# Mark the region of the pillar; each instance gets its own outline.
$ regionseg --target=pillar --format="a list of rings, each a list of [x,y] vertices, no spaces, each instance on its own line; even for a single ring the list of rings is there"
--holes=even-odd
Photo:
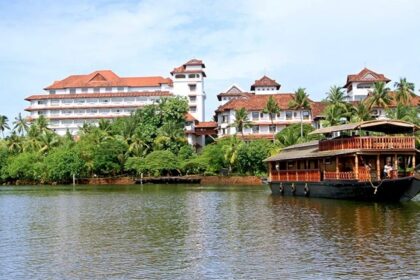
[[[380,155],[378,153],[377,158],[377,165],[376,163],[377,167],[377,180],[380,180],[381,176],[380,177],[381,173],[380,159]]]
[[[336,158],[336,179],[339,179],[339,159],[337,155]]]
[[[355,170],[354,168],[355,175],[355,179],[358,180],[359,178],[359,165],[358,160],[358,156],[356,153],[355,158]]]
[[[394,163],[393,172],[396,176],[397,179],[398,177],[398,157],[396,153],[394,156]]]

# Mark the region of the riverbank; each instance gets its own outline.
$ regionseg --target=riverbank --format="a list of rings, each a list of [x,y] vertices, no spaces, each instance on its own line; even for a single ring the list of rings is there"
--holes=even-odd
[[[144,183],[170,184],[181,183],[192,183],[204,185],[235,185],[258,186],[262,186],[263,184],[261,178],[257,176],[208,176],[193,175],[189,176],[163,177],[145,177],[141,180],[137,178],[127,176],[115,177],[102,177],[77,179],[75,184],[82,185],[128,185]],[[8,182],[4,184],[9,185],[55,185],[56,183],[49,184],[41,182],[41,183],[28,180],[17,180],[14,182]]]

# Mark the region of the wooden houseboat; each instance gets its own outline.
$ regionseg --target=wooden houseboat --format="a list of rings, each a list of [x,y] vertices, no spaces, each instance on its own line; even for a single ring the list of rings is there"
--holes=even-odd
[[[312,134],[320,134],[325,136],[325,140],[313,141],[284,148],[280,153],[265,160],[269,166],[269,176],[268,181],[273,194],[343,199],[371,200],[376,201],[409,201],[420,192],[420,176],[419,165],[416,169],[416,158],[420,152],[416,150],[414,133],[419,129],[416,125],[402,121],[392,120],[374,120],[358,123],[341,125],[323,128],[313,131]]]

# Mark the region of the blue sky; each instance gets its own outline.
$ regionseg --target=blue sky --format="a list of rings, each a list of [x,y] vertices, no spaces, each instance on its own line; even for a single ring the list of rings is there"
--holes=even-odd
[[[1,89],[0,114],[8,116],[11,120],[28,105],[24,98],[32,94],[41,93],[44,87],[71,74],[86,74],[98,69],[111,69],[121,76],[148,76],[157,75],[168,76],[173,67],[177,66],[192,58],[203,59],[207,67],[207,78],[205,86],[207,94],[207,119],[218,105],[216,95],[234,83],[247,90],[254,80],[265,74],[281,83],[283,92],[292,92],[299,87],[305,87],[313,100],[321,100],[331,85],[343,85],[347,74],[357,73],[365,66],[390,78],[394,81],[403,76],[420,87],[420,1],[393,0],[371,1],[367,0],[337,1],[320,0],[306,1],[231,1],[227,0],[221,1],[132,1],[16,1],[0,0],[0,85]]]

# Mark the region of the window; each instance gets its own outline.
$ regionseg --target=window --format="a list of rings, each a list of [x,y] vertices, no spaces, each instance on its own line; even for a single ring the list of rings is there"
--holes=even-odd
[[[259,133],[259,126],[253,126],[252,129],[252,133]]]
[[[196,112],[196,106],[190,106],[189,111],[192,112]]]
[[[36,103],[39,105],[43,105],[47,103],[45,100],[41,100]]]
[[[190,90],[191,91],[196,91],[196,84],[190,84],[188,85]]]
[[[276,126],[274,125],[270,125],[269,128],[269,132],[271,133],[275,133],[276,131]]]
[[[75,101],[77,102],[75,103],[80,104],[84,104],[85,102],[85,100],[81,99]]]
[[[373,84],[371,83],[361,83],[357,85],[357,88],[362,89],[368,89],[373,87]]]
[[[88,88],[82,88],[82,92],[85,93],[89,92],[88,91]]]
[[[107,92],[112,92],[112,87],[106,87],[105,90]]]
[[[190,74],[189,73],[188,78],[195,78],[196,76],[196,74]]]
[[[189,96],[189,101],[192,102],[196,102],[196,96]]]
[[[46,115],[46,112],[44,111],[38,111],[38,115]]]
[[[50,90],[49,93],[52,94],[56,94],[56,91],[54,90]]]
[[[295,118],[299,115],[298,114],[297,112],[293,112],[295,113],[293,114]]]
[[[179,74],[175,75],[175,78],[182,79],[186,77],[184,74]]]
[[[116,89],[120,92],[124,91],[124,87],[119,87]]]
[[[259,112],[252,112],[252,119],[255,120],[259,120],[259,114],[260,116]]]
[[[51,102],[51,105],[59,105],[59,100],[57,99],[53,99],[49,102]]]
[[[98,112],[97,109],[91,109],[87,111],[88,113],[92,114],[96,114]]]
[[[99,93],[100,92],[100,88],[94,88],[94,93]]]
[[[222,115],[222,123],[227,123],[228,121],[228,116],[226,115]]]
[[[73,100],[69,99],[66,99],[62,100],[62,103],[65,104],[72,104],[73,102]]]
[[[277,118],[280,118],[281,117],[281,113],[280,112],[276,114]]]
[[[226,129],[224,127],[222,130],[222,135],[225,135],[226,133]]]
[[[308,120],[309,118],[309,111],[304,111],[302,112],[303,116],[303,120]]]
[[[264,118],[264,113],[262,111],[260,114],[260,118],[264,119],[262,118]]]
[[[70,90],[70,94],[75,94],[76,93],[76,89],[75,88],[71,88]]]
[[[128,103],[131,103],[135,101],[135,98],[125,98],[124,101]]]
[[[109,103],[109,100],[107,99],[101,99],[101,103]]]
[[[372,115],[377,116],[379,115],[379,113],[377,109],[373,109],[371,112]]]
[[[286,111],[286,120],[291,120],[292,119],[293,113],[290,111]]]

